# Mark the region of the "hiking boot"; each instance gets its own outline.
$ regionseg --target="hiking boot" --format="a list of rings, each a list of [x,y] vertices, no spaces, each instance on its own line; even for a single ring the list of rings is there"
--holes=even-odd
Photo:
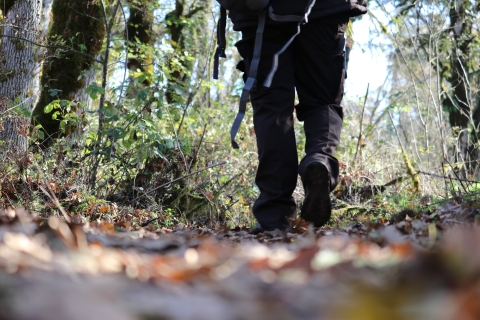
[[[255,235],[266,232],[278,232],[276,231],[282,232],[290,230],[287,228],[289,227],[283,227],[268,229],[268,230],[264,228],[259,224],[261,223],[257,223],[250,231],[249,234]]]
[[[305,199],[301,211],[301,217],[308,222],[312,222],[315,227],[321,227],[329,221],[331,214],[330,189],[330,175],[328,169],[323,163],[316,161],[310,163],[306,166],[302,180],[305,193]]]
[[[259,223],[258,223],[250,230],[249,234],[255,235],[265,232],[265,231]]]

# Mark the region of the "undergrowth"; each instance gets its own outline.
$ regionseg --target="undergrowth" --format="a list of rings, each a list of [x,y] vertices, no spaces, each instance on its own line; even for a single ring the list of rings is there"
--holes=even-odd
[[[29,152],[21,156],[5,153],[4,160],[0,166],[0,206],[24,207],[45,219],[52,215],[60,215],[62,209],[79,221],[105,221],[122,231],[138,227],[169,228],[192,226],[219,228],[242,226],[251,227],[255,222],[250,209],[259,193],[253,182],[256,168],[255,153],[250,150],[241,156],[228,150],[226,146],[206,140],[195,143],[177,141],[165,139],[161,155],[150,155],[139,163],[129,165],[124,159],[106,158],[101,161],[99,168],[98,183],[94,189],[89,185],[92,162],[90,158],[92,149],[87,145],[63,138],[48,146],[33,142]],[[360,157],[354,158],[350,140],[355,140],[355,117],[346,121],[344,141],[339,150],[341,172],[339,185],[332,194],[333,208],[332,218],[327,226],[340,227],[359,222],[398,222],[434,211],[435,203],[475,193],[477,184],[471,182],[467,188],[451,178],[445,185],[444,180],[418,174],[422,189],[418,191],[408,172],[406,155],[400,157],[398,148],[386,144],[385,140],[373,140],[360,146]],[[300,209],[303,199],[303,189],[299,183],[294,195]],[[254,135],[243,139],[244,147],[254,151]],[[303,141],[299,133],[298,145],[301,158]],[[384,151],[381,157],[375,156],[382,147]],[[301,134],[301,123],[296,123],[297,131]],[[230,153],[224,162],[217,160]],[[385,158],[389,158],[389,165],[385,166]],[[250,153],[248,162],[243,158]]]

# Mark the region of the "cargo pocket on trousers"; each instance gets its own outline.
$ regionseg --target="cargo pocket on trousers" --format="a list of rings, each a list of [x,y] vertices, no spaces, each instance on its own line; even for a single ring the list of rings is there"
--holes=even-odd
[[[340,78],[338,82],[338,89],[337,94],[335,98],[335,104],[339,106],[343,98],[344,90],[344,84],[347,74],[346,76],[345,59],[345,54],[344,50],[342,54],[335,55],[335,62],[337,66],[337,72],[340,76]]]

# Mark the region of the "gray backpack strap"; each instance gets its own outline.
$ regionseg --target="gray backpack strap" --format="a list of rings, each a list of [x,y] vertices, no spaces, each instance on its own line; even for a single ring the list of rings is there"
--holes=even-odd
[[[220,9],[220,18],[217,24],[217,47],[214,56],[213,79],[218,79],[219,69],[219,58],[226,58],[225,50],[226,46],[226,18],[227,14],[225,8],[221,6]]]
[[[232,148],[239,149],[239,146],[235,139],[245,114],[246,108],[251,89],[257,85],[257,75],[260,58],[266,19],[267,15],[267,10],[262,10],[259,14],[259,18],[254,47],[253,58],[250,65],[248,80],[246,81],[240,98],[239,109],[230,132]],[[266,87],[270,87],[275,73],[276,73],[278,66],[278,58],[288,47],[292,43],[296,36],[300,33],[301,25],[308,23],[308,17],[312,9],[316,2],[316,0],[310,0],[308,5],[306,8],[303,16],[290,15],[280,16],[273,14],[271,6],[268,10],[268,15],[272,20],[286,22],[298,22],[297,33],[292,36],[289,40],[274,56],[272,68],[263,85]]]
[[[294,40],[301,32],[301,25],[308,23],[308,17],[310,14],[312,9],[316,2],[316,0],[311,0],[306,8],[303,16],[290,16],[286,15],[281,17],[298,17],[302,19],[298,20],[297,31],[279,51],[274,55],[273,60],[273,64],[270,72],[264,82],[263,86],[270,87],[274,76],[278,68],[278,61],[279,57],[290,45]],[[277,19],[281,19],[280,16],[276,16]],[[282,20],[276,20],[279,21],[284,21]]]
[[[260,61],[263,38],[263,35],[265,27],[265,23],[267,14],[266,10],[263,10],[259,15],[258,28],[257,26],[252,62],[251,60],[248,77],[241,94],[239,106],[239,110],[236,117],[234,121],[230,132],[231,138],[231,144],[234,149],[239,149],[239,146],[235,139],[239,129],[242,121],[245,115],[246,107],[251,89],[256,85],[256,81],[259,63]]]

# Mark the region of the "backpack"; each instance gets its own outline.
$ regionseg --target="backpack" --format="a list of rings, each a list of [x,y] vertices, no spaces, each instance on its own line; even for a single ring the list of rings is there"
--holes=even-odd
[[[317,0],[310,0],[302,16],[290,15],[283,16],[274,14],[271,6],[269,6],[269,0],[216,0],[220,5],[220,18],[217,24],[217,48],[214,55],[214,64],[213,79],[218,79],[219,65],[219,58],[225,58],[226,37],[225,33],[226,25],[227,10],[238,13],[241,12],[248,12],[257,14],[258,18],[258,25],[256,33],[253,56],[250,66],[247,82],[246,80],[240,99],[239,109],[230,132],[232,148],[239,149],[239,144],[234,140],[238,131],[245,114],[247,103],[251,89],[256,85],[257,79],[256,79],[261,53],[263,34],[267,15],[272,20],[283,22],[298,22],[298,30],[296,34],[292,36],[282,49],[275,54],[272,68],[263,85],[266,87],[270,87],[274,75],[278,66],[278,58],[289,46],[300,32],[300,25],[308,23],[308,16],[312,8]]]
[[[223,8],[224,8],[229,11],[236,12],[244,12],[249,11],[254,12],[259,11],[263,9],[268,5],[269,1],[270,0],[217,0],[221,6]]]
[[[225,52],[226,42],[226,37],[225,35],[227,11],[239,13],[244,12],[256,13],[260,13],[262,9],[266,8],[270,0],[216,0],[220,5],[220,18],[217,24],[217,47],[216,51],[214,55],[214,68],[213,79],[218,79],[219,58],[226,58]]]

